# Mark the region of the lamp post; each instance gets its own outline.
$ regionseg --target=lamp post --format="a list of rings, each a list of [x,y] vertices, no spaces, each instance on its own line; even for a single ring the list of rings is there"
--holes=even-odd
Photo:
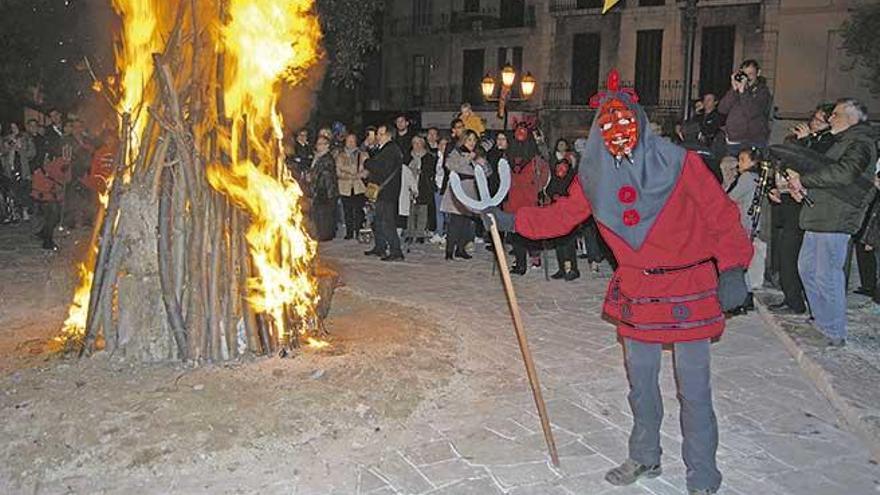
[[[486,102],[498,102],[498,117],[503,119],[503,130],[507,131],[508,123],[508,117],[507,104],[510,102],[526,101],[533,95],[536,88],[537,82],[530,72],[526,72],[520,81],[521,97],[516,97],[512,96],[513,85],[517,75],[514,67],[508,64],[503,67],[501,71],[501,87],[498,96],[495,97],[496,81],[488,72],[481,82],[481,90]]]
[[[697,17],[697,4],[698,0],[688,0],[683,8],[683,15],[685,27],[685,54],[684,81],[682,93],[683,112],[682,115],[685,120],[691,117],[691,113],[690,102],[693,97],[692,91],[694,66]]]

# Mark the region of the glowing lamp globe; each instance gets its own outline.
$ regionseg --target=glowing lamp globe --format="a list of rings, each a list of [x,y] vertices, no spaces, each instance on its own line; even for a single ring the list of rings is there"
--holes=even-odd
[[[513,85],[516,75],[515,68],[508,64],[509,65],[505,65],[501,72],[502,79],[502,83],[505,87],[509,88]]]
[[[489,99],[494,93],[495,86],[495,82],[493,78],[487,73],[486,76],[482,79],[481,84],[482,93],[485,99]]]
[[[535,90],[537,81],[530,72],[527,72],[523,78],[521,82],[522,95],[526,98],[531,97]]]

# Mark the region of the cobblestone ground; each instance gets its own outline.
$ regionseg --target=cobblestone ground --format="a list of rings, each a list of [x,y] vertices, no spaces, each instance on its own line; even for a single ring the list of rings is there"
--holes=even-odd
[[[573,283],[546,282],[539,270],[514,279],[561,456],[561,468],[549,464],[499,278],[491,271],[491,259],[479,243],[474,261],[443,262],[441,249],[431,246],[416,246],[403,263],[388,264],[362,255],[365,246],[348,241],[337,241],[321,246],[323,258],[338,266],[350,291],[420,309],[461,342],[455,377],[442,395],[412,418],[403,446],[369,459],[353,459],[359,466],[356,480],[350,479],[351,492],[366,494],[424,493],[439,494],[683,494],[685,469],[680,457],[678,409],[669,353],[665,353],[661,380],[666,412],[662,430],[663,476],[618,489],[603,481],[604,472],[625,457],[627,434],[631,425],[621,351],[612,326],[600,319],[600,306],[608,275],[586,276]],[[719,464],[725,478],[720,494],[880,494],[880,470],[858,437],[843,429],[832,407],[802,375],[796,363],[755,314],[730,320],[727,332],[713,348],[713,383],[720,430]],[[312,493],[321,483],[301,487],[298,493]],[[341,485],[325,480],[326,486],[338,491]]]

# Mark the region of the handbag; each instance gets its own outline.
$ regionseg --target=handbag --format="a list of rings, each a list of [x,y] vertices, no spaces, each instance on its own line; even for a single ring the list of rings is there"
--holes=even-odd
[[[365,196],[367,200],[372,203],[376,202],[381,191],[399,172],[400,174],[400,168],[396,171],[387,178],[380,184],[373,183],[369,183],[366,185]]]

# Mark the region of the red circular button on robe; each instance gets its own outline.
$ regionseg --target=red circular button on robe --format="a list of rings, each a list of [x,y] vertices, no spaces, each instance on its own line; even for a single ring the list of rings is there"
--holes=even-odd
[[[618,198],[621,203],[627,204],[631,204],[635,202],[637,198],[637,192],[635,188],[631,186],[627,185],[620,188],[618,192]]]
[[[640,216],[637,210],[633,209],[628,209],[623,212],[623,219],[622,217],[623,223],[627,226],[634,226],[640,222]]]

